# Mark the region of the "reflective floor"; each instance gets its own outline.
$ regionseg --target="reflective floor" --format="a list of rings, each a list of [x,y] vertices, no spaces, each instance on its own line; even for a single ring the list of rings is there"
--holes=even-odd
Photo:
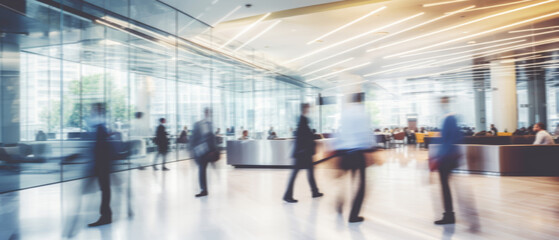
[[[378,156],[385,163],[367,168],[367,195],[361,214],[366,220],[362,223],[351,223],[346,222],[352,196],[349,175],[341,176],[326,164],[316,167],[316,177],[321,191],[326,196],[316,199],[311,198],[305,172],[300,173],[295,191],[296,204],[283,203],[281,199],[290,170],[286,169],[236,169],[226,165],[224,159],[208,171],[210,196],[203,198],[194,198],[198,190],[196,164],[190,160],[169,164],[171,171],[135,170],[113,174],[113,190],[112,194],[113,224],[87,229],[86,224],[98,219],[99,193],[83,186],[88,180],[74,181],[8,193],[0,195],[0,239],[61,239],[63,233],[73,232],[75,239],[556,239],[559,234],[559,178],[547,177],[507,177],[455,174],[452,179],[453,194],[457,216],[457,224],[444,227],[433,225],[432,221],[440,217],[442,210],[437,176],[425,171],[427,152],[409,146],[382,151]],[[336,211],[337,196],[344,196],[346,201],[341,215]]]

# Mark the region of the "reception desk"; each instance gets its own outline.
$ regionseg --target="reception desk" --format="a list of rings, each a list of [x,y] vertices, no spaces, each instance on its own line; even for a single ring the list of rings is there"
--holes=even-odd
[[[457,146],[461,154],[459,166],[455,169],[470,172],[487,173],[501,175],[534,176],[559,176],[559,145],[488,145],[466,144],[462,144]],[[429,157],[434,156],[440,146],[434,143],[429,149]]]
[[[293,150],[295,139],[285,139],[283,140],[231,140],[227,141],[227,164],[235,166],[253,166],[286,167],[294,164],[293,158],[291,157]],[[313,160],[316,161],[325,157],[327,152],[332,148],[333,139],[321,139],[315,140],[317,144],[316,153]]]

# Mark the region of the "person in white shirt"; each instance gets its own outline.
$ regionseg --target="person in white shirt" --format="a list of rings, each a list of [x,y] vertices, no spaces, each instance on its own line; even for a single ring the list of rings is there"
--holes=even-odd
[[[538,123],[536,123],[533,128],[536,133],[537,131],[536,138],[533,144],[536,145],[547,145],[554,144],[554,140],[550,134],[545,130],[545,124],[544,124],[540,122]]]
[[[371,121],[362,102],[362,98],[361,94],[353,94],[351,101],[343,108],[340,121],[340,127],[334,144],[336,151],[342,155],[340,169],[349,170],[354,174],[359,171],[358,187],[349,216],[349,222],[361,222],[365,219],[359,215],[360,210],[365,196],[365,185],[366,181],[365,172],[366,162],[364,153],[376,146],[376,139],[371,130]],[[338,211],[341,213],[343,202],[338,202]]]

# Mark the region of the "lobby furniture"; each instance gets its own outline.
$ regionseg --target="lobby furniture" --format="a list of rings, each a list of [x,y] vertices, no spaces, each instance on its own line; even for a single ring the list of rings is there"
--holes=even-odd
[[[458,144],[461,155],[459,162],[460,163],[456,170],[477,173],[519,176],[559,176],[559,145],[534,145],[522,144],[500,145]],[[429,156],[432,157],[436,153],[439,145],[433,143],[429,149]]]
[[[278,139],[276,140],[231,140],[227,141],[227,164],[237,167],[288,167],[293,165],[294,161],[292,156],[295,139]],[[321,139],[315,140],[316,144],[316,153],[312,159],[315,161],[325,158],[329,151],[331,150],[334,139]]]

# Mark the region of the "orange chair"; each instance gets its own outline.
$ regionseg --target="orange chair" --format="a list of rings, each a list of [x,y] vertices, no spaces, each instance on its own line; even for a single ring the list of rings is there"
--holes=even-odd
[[[497,132],[497,136],[512,136],[513,134],[514,133],[506,132]]]
[[[440,132],[428,132],[427,135],[427,137],[439,137],[441,136]]]
[[[424,133],[415,133],[416,141],[416,143],[420,145],[420,147],[422,143],[424,146],[425,142],[424,139],[426,134]]]

